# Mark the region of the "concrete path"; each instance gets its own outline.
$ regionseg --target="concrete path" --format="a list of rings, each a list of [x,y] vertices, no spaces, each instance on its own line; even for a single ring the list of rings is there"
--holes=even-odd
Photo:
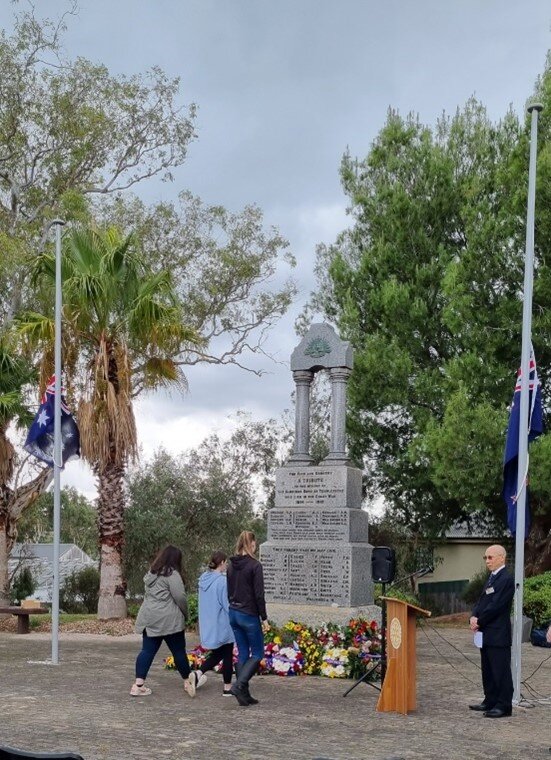
[[[261,700],[260,705],[242,709],[234,699],[221,697],[222,677],[213,675],[192,701],[184,692],[178,673],[162,670],[161,650],[147,681],[154,694],[144,698],[131,698],[128,693],[139,643],[135,637],[115,638],[79,635],[60,638],[61,665],[33,664],[48,659],[51,650],[48,636],[39,634],[20,635],[0,634],[0,743],[37,751],[72,750],[81,753],[85,760],[150,760],[158,758],[214,760],[221,758],[250,759],[405,760],[427,758],[438,760],[536,760],[551,757],[551,650],[523,645],[523,677],[528,679],[523,695],[531,698],[532,707],[514,709],[513,718],[490,720],[467,709],[468,704],[481,698],[478,656],[467,631],[452,629],[433,629],[425,625],[418,631],[418,711],[407,716],[376,712],[377,691],[362,683],[346,698],[341,697],[351,681],[309,677],[285,678],[272,676],[254,678],[251,692]]]

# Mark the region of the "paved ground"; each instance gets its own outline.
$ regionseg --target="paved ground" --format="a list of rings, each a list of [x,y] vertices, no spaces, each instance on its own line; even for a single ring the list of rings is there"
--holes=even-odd
[[[407,716],[375,712],[377,691],[361,683],[346,699],[341,696],[351,682],[324,678],[282,678],[271,676],[254,678],[252,691],[261,701],[260,705],[241,709],[235,700],[221,697],[221,676],[212,676],[194,701],[185,695],[178,674],[162,669],[160,654],[147,681],[154,691],[149,698],[131,698],[128,694],[138,642],[133,636],[120,639],[76,635],[60,641],[60,666],[29,663],[47,659],[50,653],[49,637],[37,633],[24,636],[0,633],[0,743],[38,751],[69,749],[80,752],[86,760],[148,760],[159,758],[212,760],[231,758],[238,760],[262,759],[403,760],[422,758],[453,760],[534,760],[551,757],[551,650],[523,646],[523,677],[527,679],[540,664],[539,670],[528,681],[523,693],[533,698],[533,708],[516,708],[511,719],[489,720],[467,709],[468,703],[480,699],[478,656],[466,631],[424,628],[419,631],[418,711]]]

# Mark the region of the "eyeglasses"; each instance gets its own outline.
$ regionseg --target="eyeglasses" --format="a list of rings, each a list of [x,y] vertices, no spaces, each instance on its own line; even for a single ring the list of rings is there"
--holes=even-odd
[[[482,559],[483,558],[485,560],[491,560],[495,557],[491,555],[483,555]]]

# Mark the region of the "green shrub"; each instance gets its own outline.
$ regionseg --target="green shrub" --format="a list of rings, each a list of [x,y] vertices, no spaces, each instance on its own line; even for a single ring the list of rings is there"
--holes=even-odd
[[[188,628],[196,628],[198,623],[198,597],[197,593],[189,593],[187,597],[188,605],[188,616],[186,624]]]
[[[127,601],[127,613],[130,618],[136,618],[140,607],[142,602],[131,599]]]
[[[481,570],[472,578],[462,594],[462,598],[468,605],[473,605],[477,602],[481,595],[485,584],[488,578],[488,571],[484,569]]]
[[[33,594],[36,589],[36,583],[32,573],[28,567],[24,567],[15,577],[12,582],[10,592],[10,603],[13,604],[27,598]]]
[[[551,570],[540,575],[534,576],[525,580],[524,584],[523,607],[525,615],[533,619],[535,627],[542,627],[548,624],[551,620]]]
[[[60,593],[60,608],[67,613],[93,613],[97,612],[99,593],[100,573],[93,565],[74,572],[66,578]]]
[[[391,586],[385,590],[385,596],[405,601],[415,606],[422,606],[418,598],[413,593],[404,591],[400,588]],[[382,594],[382,584],[375,584],[374,589],[374,595],[375,603],[378,604],[378,599]]]

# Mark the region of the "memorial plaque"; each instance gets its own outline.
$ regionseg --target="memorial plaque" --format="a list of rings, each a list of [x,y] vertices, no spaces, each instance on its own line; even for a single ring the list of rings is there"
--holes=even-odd
[[[271,600],[293,602],[303,604],[336,604],[344,606],[369,604],[372,600],[373,588],[370,570],[371,546],[349,544],[342,546],[329,544],[313,546],[297,542],[285,545],[272,545],[268,542],[262,546],[262,560],[264,571],[266,596]]]
[[[273,542],[298,540],[303,541],[368,542],[368,514],[362,510],[342,508],[328,509],[318,508],[314,509],[300,508],[272,508],[268,513],[268,540]]]
[[[346,466],[280,468],[276,473],[275,507],[337,507],[360,508],[362,499],[361,485],[361,473],[357,468]]]

